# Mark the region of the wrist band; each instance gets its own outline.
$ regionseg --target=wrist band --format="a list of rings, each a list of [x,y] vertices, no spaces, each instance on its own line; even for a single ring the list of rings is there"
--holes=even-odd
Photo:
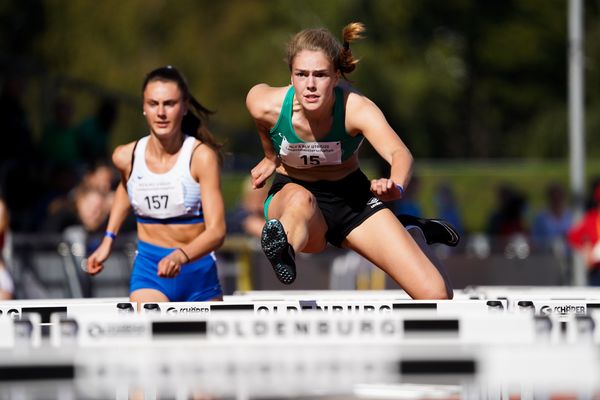
[[[106,231],[104,235],[106,237],[108,237],[112,239],[113,240],[117,239],[116,238],[116,234],[115,233],[110,231]]]
[[[186,252],[180,247],[176,249],[178,249],[186,258],[186,262],[184,263],[189,263],[190,261],[190,259]]]
[[[400,194],[404,194],[404,187],[403,189],[402,185],[398,184],[396,184],[397,189],[402,193]]]

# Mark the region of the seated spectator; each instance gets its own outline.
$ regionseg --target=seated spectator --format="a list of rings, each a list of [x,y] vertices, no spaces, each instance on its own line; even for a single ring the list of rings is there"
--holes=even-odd
[[[115,171],[112,166],[104,162],[99,162],[93,167],[86,171],[79,184],[67,194],[56,199],[48,206],[48,216],[41,230],[60,233],[66,228],[73,225],[80,225],[84,227],[86,232],[91,233],[97,230],[96,224],[105,222],[111,209],[114,197],[114,189],[118,181]],[[135,220],[132,216],[125,223],[122,231],[135,231]]]

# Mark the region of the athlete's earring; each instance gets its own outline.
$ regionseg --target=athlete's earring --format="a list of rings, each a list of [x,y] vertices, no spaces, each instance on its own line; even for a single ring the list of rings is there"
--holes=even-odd
[[[146,114],[146,112],[144,110],[143,113],[144,117]]]

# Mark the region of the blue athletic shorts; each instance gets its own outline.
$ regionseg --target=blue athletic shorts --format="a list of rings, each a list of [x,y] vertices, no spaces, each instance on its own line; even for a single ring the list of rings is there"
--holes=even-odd
[[[174,278],[158,277],[157,272],[157,267],[160,260],[172,252],[175,248],[165,248],[142,241],[138,241],[137,251],[130,280],[130,293],[139,289],[154,289],[160,291],[171,301],[205,301],[222,296],[222,291],[217,272],[216,259],[212,253],[198,260],[183,265],[179,274]]]

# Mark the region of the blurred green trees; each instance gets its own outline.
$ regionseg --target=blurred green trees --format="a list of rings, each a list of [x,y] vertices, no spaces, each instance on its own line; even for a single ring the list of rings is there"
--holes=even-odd
[[[42,87],[31,91],[34,118],[45,118],[42,110],[55,92],[66,90],[82,99],[76,102],[79,114],[90,113],[99,91],[114,94],[121,100],[120,119],[112,140],[116,145],[146,133],[139,105],[140,85],[145,73],[159,65],[174,64],[186,74],[195,96],[216,112],[212,128],[219,137],[227,140],[229,151],[258,158],[260,147],[245,108],[245,94],[258,81],[280,86],[289,83],[289,73],[283,60],[285,43],[291,34],[305,27],[325,26],[336,33],[349,21],[363,21],[368,28],[367,38],[354,44],[353,51],[362,60],[355,73],[349,76],[358,88],[376,101],[417,158],[484,158],[491,157],[564,158],[568,155],[567,122],[567,0],[447,0],[221,0],[124,0],[24,0],[0,2],[1,69],[24,68]],[[591,158],[600,155],[600,99],[600,1],[584,1],[586,17],[586,86],[588,147]]]

